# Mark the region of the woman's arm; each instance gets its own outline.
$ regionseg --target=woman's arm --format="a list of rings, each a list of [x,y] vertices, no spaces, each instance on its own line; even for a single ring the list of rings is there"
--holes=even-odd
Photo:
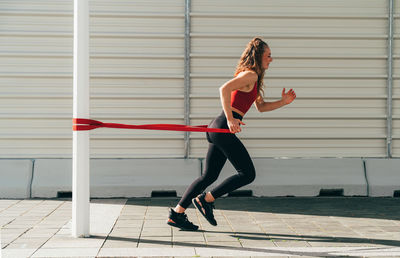
[[[233,118],[232,114],[231,103],[231,92],[237,90],[241,90],[246,91],[247,88],[249,88],[254,85],[258,78],[257,74],[255,72],[251,71],[246,71],[239,74],[239,75],[227,82],[219,88],[221,103],[224,110],[225,116],[228,118],[226,119]]]
[[[245,124],[238,119],[234,119],[232,114],[231,101],[231,92],[235,90],[241,90],[245,91],[254,85],[258,78],[257,74],[252,71],[246,71],[241,73],[237,76],[231,80],[227,82],[219,88],[220,94],[221,103],[226,117],[228,121],[228,126],[232,133],[241,132],[240,124]]]
[[[281,100],[273,102],[265,102],[261,96],[259,95],[256,100],[255,103],[256,107],[259,112],[265,112],[274,110],[282,107],[291,103],[296,97],[296,96],[295,92],[291,89],[286,93],[285,92],[285,87],[282,92],[282,96]]]

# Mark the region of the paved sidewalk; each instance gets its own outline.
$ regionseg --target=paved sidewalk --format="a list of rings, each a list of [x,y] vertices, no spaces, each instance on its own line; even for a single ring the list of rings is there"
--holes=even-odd
[[[213,227],[191,206],[187,212],[189,219],[202,229],[193,233],[169,227],[165,222],[168,214],[168,207],[176,205],[178,198],[95,199],[91,201],[91,238],[71,238],[71,200],[67,199],[44,200],[40,199],[26,200],[0,200],[0,216],[2,257],[148,257],[296,257],[300,256],[317,257],[338,256],[367,257],[400,256],[400,198],[365,198],[361,197],[347,198],[342,197],[290,198],[220,198],[216,202],[216,218],[219,226]]]

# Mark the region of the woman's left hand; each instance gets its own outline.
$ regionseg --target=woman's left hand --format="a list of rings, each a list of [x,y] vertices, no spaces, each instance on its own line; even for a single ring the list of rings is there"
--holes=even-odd
[[[281,99],[285,105],[290,104],[296,97],[296,95],[294,91],[292,90],[294,89],[290,89],[286,94],[285,89],[284,87],[282,93],[282,97]]]

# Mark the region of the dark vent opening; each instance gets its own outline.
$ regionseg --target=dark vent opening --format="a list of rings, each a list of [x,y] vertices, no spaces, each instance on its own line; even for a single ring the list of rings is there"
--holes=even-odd
[[[342,189],[321,189],[320,192],[319,196],[344,196],[344,190]]]
[[[72,192],[70,191],[58,191],[57,194],[57,198],[72,198]]]
[[[394,197],[400,197],[400,190],[395,190],[393,196]]]
[[[252,191],[253,190],[236,190],[234,191],[229,193],[228,196],[229,197],[251,197],[253,196]]]
[[[177,194],[175,190],[163,190],[161,191],[152,191],[151,193],[151,197],[177,197]]]

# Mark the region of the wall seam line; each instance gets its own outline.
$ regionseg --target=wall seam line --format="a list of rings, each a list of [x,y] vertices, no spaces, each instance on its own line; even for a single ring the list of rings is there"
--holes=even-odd
[[[34,176],[35,162],[37,161],[34,159],[33,158],[32,163],[31,176],[30,180],[29,191],[29,198],[32,199],[32,187]]]
[[[366,181],[367,187],[366,191],[367,193],[367,197],[369,197],[369,183],[367,175],[366,162],[366,160],[364,159],[362,159],[364,172],[364,176]]]

